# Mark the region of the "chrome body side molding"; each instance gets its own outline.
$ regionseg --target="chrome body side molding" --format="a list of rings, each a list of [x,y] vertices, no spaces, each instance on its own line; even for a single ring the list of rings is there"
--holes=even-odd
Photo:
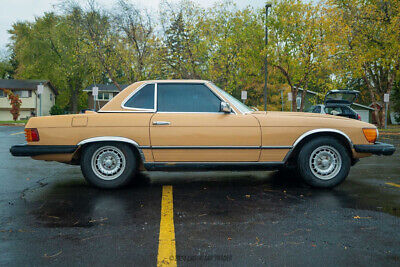
[[[290,149],[293,147],[291,146],[152,146],[149,148],[154,149]]]
[[[85,139],[79,142],[76,146],[81,146],[88,143],[107,141],[111,141],[128,143],[134,145],[138,150],[146,169],[151,170],[227,170],[231,169],[234,170],[275,169],[285,164],[297,145],[305,138],[310,135],[317,133],[334,133],[339,134],[347,140],[351,148],[353,148],[353,144],[348,135],[337,129],[323,128],[315,129],[304,133],[294,142],[293,146],[141,146],[133,140],[128,138],[116,136],[102,136]],[[146,162],[142,149],[290,149],[286,155],[282,162]]]

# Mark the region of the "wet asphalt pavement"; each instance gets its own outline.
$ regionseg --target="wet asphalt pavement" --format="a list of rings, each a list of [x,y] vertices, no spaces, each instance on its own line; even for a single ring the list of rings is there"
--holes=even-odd
[[[250,266],[355,265],[368,265],[391,266],[400,264],[400,188],[392,184],[400,184],[400,135],[381,136],[381,141],[396,144],[397,153],[390,157],[375,156],[361,160],[351,171],[349,176],[343,184],[331,190],[313,189],[290,177],[286,177],[278,172],[264,172],[146,173],[142,175],[143,184],[120,190],[102,190],[87,186],[78,167],[52,162],[35,161],[29,158],[13,158],[8,150],[11,145],[25,142],[23,134],[11,134],[23,131],[22,127],[0,126],[0,265],[15,266],[61,265],[99,265],[156,266],[157,260],[158,239],[160,223],[162,185],[172,185],[177,262],[178,266],[227,265]]]

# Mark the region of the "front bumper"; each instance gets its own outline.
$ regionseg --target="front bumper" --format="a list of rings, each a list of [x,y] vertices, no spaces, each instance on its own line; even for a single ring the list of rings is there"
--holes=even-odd
[[[77,150],[78,146],[68,145],[32,145],[22,144],[20,145],[15,145],[10,148],[10,153],[14,156],[20,157],[29,156],[35,156],[47,154],[66,154],[75,152]]]
[[[371,153],[377,155],[391,155],[395,152],[396,148],[393,145],[385,143],[377,142],[375,144],[369,145],[354,145],[354,148],[356,152],[363,153]]]

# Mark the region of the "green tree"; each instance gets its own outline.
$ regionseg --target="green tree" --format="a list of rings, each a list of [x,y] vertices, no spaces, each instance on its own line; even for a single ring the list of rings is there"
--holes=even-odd
[[[12,42],[10,46],[18,62],[18,66],[16,70],[15,78],[32,79],[49,79],[60,90],[60,95],[57,100],[59,105],[64,107],[69,105],[71,112],[77,113],[79,106],[79,97],[88,74],[91,72],[87,67],[91,65],[81,55],[83,46],[82,37],[76,29],[78,29],[69,16],[59,16],[52,13],[46,13],[43,17],[36,18],[35,22],[21,22],[14,24],[10,31]]]
[[[375,111],[376,118],[380,118],[377,122],[379,126],[383,125],[386,111],[383,102],[383,95],[386,93],[390,94],[395,82],[399,75],[400,61],[400,2],[396,0],[388,0],[384,1],[372,0],[331,0],[326,2],[327,10],[327,15],[331,21],[330,36],[332,47],[331,52],[335,57],[338,67],[337,74],[345,83],[348,78],[362,78],[369,96],[371,103],[379,103],[384,107],[379,114],[377,108]]]
[[[302,99],[300,109],[302,112],[304,105],[304,99],[311,80],[315,78],[315,74],[326,65],[326,54],[324,40],[326,23],[318,6],[311,3],[304,3],[299,0],[283,0],[274,2],[272,11],[267,22],[270,29],[270,42],[267,52],[270,59],[268,63],[280,71],[285,78],[287,83],[290,87],[294,100],[296,100],[298,93],[298,88],[304,89],[302,93]],[[292,100],[293,110],[297,110],[297,102]]]
[[[205,21],[207,16],[205,10],[201,8],[197,5],[190,1],[182,1],[174,5],[167,2],[162,2],[162,10],[160,16],[163,36],[159,37],[162,41],[161,51],[160,55],[163,66],[162,72],[166,78],[191,79],[198,79],[202,77],[206,77],[207,63],[207,59],[209,55],[209,43],[206,35],[207,27]]]

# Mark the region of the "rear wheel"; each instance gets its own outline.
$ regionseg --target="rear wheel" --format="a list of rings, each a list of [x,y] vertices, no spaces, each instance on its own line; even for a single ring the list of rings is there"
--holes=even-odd
[[[351,158],[345,146],[335,138],[331,137],[318,137],[305,144],[298,155],[298,171],[305,182],[310,185],[315,187],[328,188],[336,186],[343,182],[348,175],[351,164]]]
[[[97,143],[91,144],[84,148],[81,158],[81,169],[85,179],[91,184],[103,188],[116,188],[124,186],[131,182],[137,172],[137,160],[133,151],[127,144],[114,142],[101,142]]]

